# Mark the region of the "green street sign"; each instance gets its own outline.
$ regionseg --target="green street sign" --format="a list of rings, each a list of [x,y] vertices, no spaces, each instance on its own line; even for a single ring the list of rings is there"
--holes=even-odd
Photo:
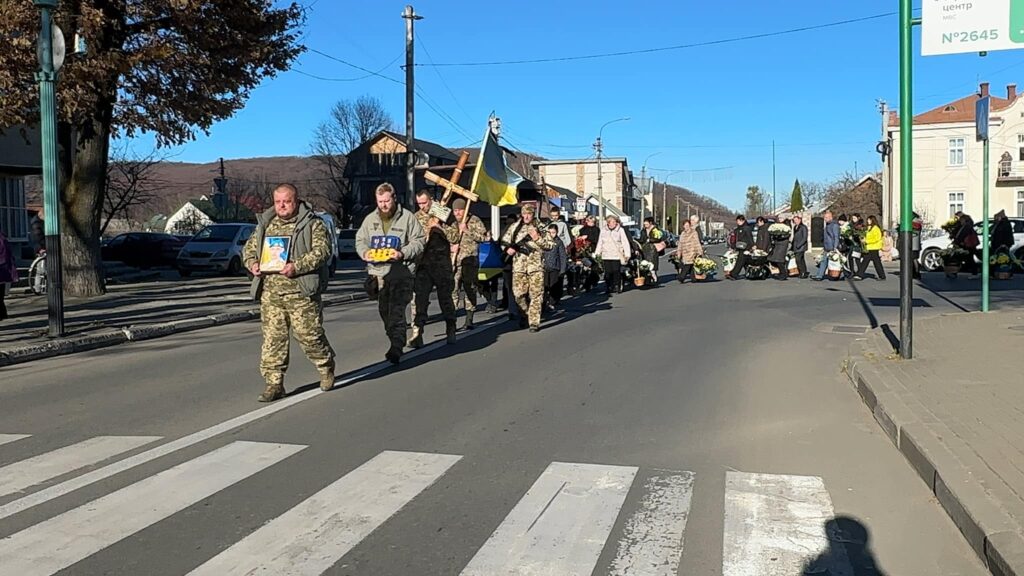
[[[922,55],[934,55],[981,52],[1024,48],[1024,0],[922,0]]]

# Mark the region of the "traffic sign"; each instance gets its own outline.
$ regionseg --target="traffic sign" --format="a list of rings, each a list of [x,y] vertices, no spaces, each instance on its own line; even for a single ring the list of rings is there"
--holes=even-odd
[[[983,1],[955,0],[922,0],[922,55],[933,55],[978,52],[1024,48],[1024,2],[1017,0],[987,0]]]
[[[987,141],[989,138],[989,121],[990,99],[989,95],[976,100],[976,141]]]

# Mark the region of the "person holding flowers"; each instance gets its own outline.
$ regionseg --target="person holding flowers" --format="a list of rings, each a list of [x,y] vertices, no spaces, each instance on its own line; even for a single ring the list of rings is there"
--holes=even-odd
[[[777,280],[783,281],[788,279],[788,254],[792,229],[788,224],[782,223],[774,223],[769,226],[767,235],[770,241],[768,252],[769,252],[769,262],[778,269]]]
[[[683,229],[680,236],[675,256],[677,267],[677,279],[682,285],[687,277],[693,270],[694,264],[698,257],[703,256],[703,250],[697,230],[696,230],[688,220],[683,222]]]
[[[882,281],[885,280],[885,272],[880,257],[880,252],[883,247],[883,235],[881,230],[877,223],[877,219],[873,216],[868,216],[864,236],[863,243],[865,251],[860,261],[859,267],[853,278],[857,280],[863,280],[868,264],[873,261],[876,273],[876,280]]]

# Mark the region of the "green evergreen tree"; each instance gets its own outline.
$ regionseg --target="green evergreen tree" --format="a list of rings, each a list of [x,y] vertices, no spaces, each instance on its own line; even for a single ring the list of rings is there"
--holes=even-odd
[[[790,212],[797,213],[803,211],[804,207],[802,190],[798,178],[795,182],[790,201]]]

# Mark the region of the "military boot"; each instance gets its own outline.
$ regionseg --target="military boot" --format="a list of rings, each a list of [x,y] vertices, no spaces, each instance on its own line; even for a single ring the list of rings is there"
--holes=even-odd
[[[465,312],[465,318],[463,326],[463,330],[472,330],[476,327],[473,321],[474,314],[474,310],[467,308]]]
[[[447,344],[455,344],[457,341],[456,331],[457,332],[456,324],[456,320],[447,320],[446,323],[446,330]]]
[[[286,393],[283,383],[283,378],[273,378],[268,379],[266,387],[264,391],[258,398],[258,402],[272,402],[284,397]]]
[[[423,328],[418,326],[413,326],[411,336],[408,342],[408,346],[415,349],[420,348],[424,345],[423,336]]]
[[[393,345],[389,349],[385,355],[387,361],[394,365],[398,365],[402,354],[402,349]]]
[[[327,391],[331,390],[334,386],[335,380],[335,376],[333,372],[327,372],[321,373],[320,383],[320,387],[322,391]]]

